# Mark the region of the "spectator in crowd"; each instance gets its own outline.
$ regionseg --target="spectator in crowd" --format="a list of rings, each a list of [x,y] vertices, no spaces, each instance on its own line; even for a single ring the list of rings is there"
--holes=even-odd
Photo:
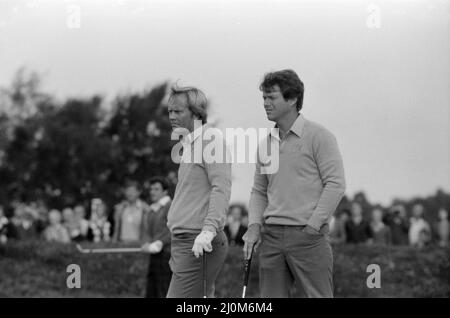
[[[7,234],[9,221],[5,216],[3,206],[0,205],[0,244],[4,244],[7,242],[7,238],[8,232]]]
[[[348,220],[350,217],[350,211],[347,209],[343,209],[342,212],[337,215],[332,217],[330,221],[330,242],[334,244],[341,244],[346,242],[347,241],[346,230],[346,224]]]
[[[11,220],[10,233],[9,232],[10,237],[15,239],[22,240],[29,240],[37,238],[38,235],[34,218],[24,203],[19,203],[15,202],[13,205],[14,210],[14,214]]]
[[[72,241],[79,241],[80,235],[81,235],[78,223],[75,218],[74,212],[72,208],[68,207],[67,207],[63,209],[62,214],[62,223],[63,225],[67,230]]]
[[[224,231],[228,239],[229,245],[239,245],[243,246],[244,242],[242,238],[247,230],[247,226],[243,225],[243,219],[247,214],[247,212],[243,206],[237,205],[232,205],[229,209],[227,219],[227,223],[224,228]]]
[[[40,234],[44,232],[48,225],[48,210],[45,204],[42,200],[38,200],[35,205],[37,214],[35,221],[37,233]]]
[[[402,205],[396,205],[389,209],[387,214],[385,218],[385,223],[389,226],[391,234],[391,240],[393,245],[408,245],[408,239],[409,225],[407,220],[405,207]]]
[[[86,219],[86,211],[84,207],[84,206],[79,204],[74,207],[74,220],[79,232],[79,234],[77,237],[73,238],[75,241],[81,241],[86,239],[89,228],[89,223]]]
[[[45,240],[49,242],[68,243],[71,241],[69,233],[66,227],[61,224],[61,218],[62,220],[61,213],[57,210],[50,210],[48,217],[50,225],[44,230],[44,236]]]
[[[418,247],[422,247],[426,245],[430,240],[430,233],[431,235],[430,227],[427,221],[423,218],[424,208],[422,204],[415,204],[412,209],[412,216],[410,220],[409,239],[410,245]]]
[[[149,208],[148,213],[144,214],[145,243],[142,247],[143,251],[150,254],[149,264],[147,277],[146,298],[165,298],[168,290],[172,274],[169,265],[171,244],[171,235],[167,225],[167,215],[172,201],[168,195],[168,183],[161,177],[155,177],[150,180],[150,196],[152,204]]]
[[[346,223],[346,232],[347,242],[356,244],[365,243],[371,243],[373,235],[369,223],[365,220],[363,218],[362,212],[362,208],[360,204],[354,201],[351,206],[351,218]]]
[[[390,245],[391,243],[391,235],[390,228],[383,223],[383,212],[380,208],[376,208],[372,210],[372,219],[370,224],[373,235],[373,239],[374,243],[381,245]]]
[[[178,181],[177,172],[175,171],[171,171],[167,174],[167,178],[169,186],[169,191],[168,195],[172,198],[174,197],[175,191]]]
[[[436,231],[438,238],[438,242],[439,246],[445,247],[448,246],[449,242],[450,227],[448,217],[448,211],[443,208],[441,208],[438,213],[438,221],[436,225]]]
[[[101,199],[97,198],[92,200],[91,209],[91,213],[89,222],[88,239],[97,243],[103,241],[110,241],[111,233],[111,225],[109,221],[108,222],[108,217],[107,213],[106,206]]]
[[[114,221],[115,226],[114,233],[114,241],[131,242],[139,242],[143,241],[144,231],[144,226],[143,217],[145,212],[148,208],[147,204],[139,198],[140,194],[139,186],[136,182],[132,181],[127,183],[125,190],[125,194],[126,200],[115,206],[115,212]]]

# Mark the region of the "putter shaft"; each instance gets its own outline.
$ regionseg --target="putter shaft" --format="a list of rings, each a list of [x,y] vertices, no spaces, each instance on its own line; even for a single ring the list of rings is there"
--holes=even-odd
[[[203,298],[207,298],[207,267],[206,252],[204,252],[203,255]]]
[[[98,253],[96,254],[111,253],[135,253],[142,252],[141,248],[101,248],[87,249],[83,248],[79,245],[76,246],[80,253],[91,254]]]

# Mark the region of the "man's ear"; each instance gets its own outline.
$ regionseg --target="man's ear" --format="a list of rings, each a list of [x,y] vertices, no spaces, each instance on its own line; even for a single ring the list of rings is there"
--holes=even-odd
[[[194,120],[201,120],[201,119],[198,115],[194,114],[193,115]]]
[[[290,106],[294,106],[296,107],[298,99],[297,97],[295,98],[289,99],[288,102],[290,105]]]

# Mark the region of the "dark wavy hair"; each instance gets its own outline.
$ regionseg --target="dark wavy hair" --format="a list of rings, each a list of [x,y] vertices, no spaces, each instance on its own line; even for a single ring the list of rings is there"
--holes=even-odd
[[[152,185],[158,183],[161,185],[163,190],[168,190],[169,186],[168,187],[168,183],[165,178],[160,176],[155,176],[157,177],[153,177],[149,180],[149,184]]]
[[[293,70],[288,69],[284,70],[266,73],[262,82],[259,87],[260,90],[264,92],[270,92],[276,84],[278,85],[281,91],[282,95],[285,100],[295,98],[297,98],[297,102],[296,107],[298,112],[302,109],[304,92],[304,85],[297,74]]]

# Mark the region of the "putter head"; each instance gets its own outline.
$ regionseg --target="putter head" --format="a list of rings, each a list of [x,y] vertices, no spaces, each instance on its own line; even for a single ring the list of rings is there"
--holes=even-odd
[[[84,250],[81,246],[80,244],[76,244],[77,250],[81,253],[88,253],[88,251]]]

